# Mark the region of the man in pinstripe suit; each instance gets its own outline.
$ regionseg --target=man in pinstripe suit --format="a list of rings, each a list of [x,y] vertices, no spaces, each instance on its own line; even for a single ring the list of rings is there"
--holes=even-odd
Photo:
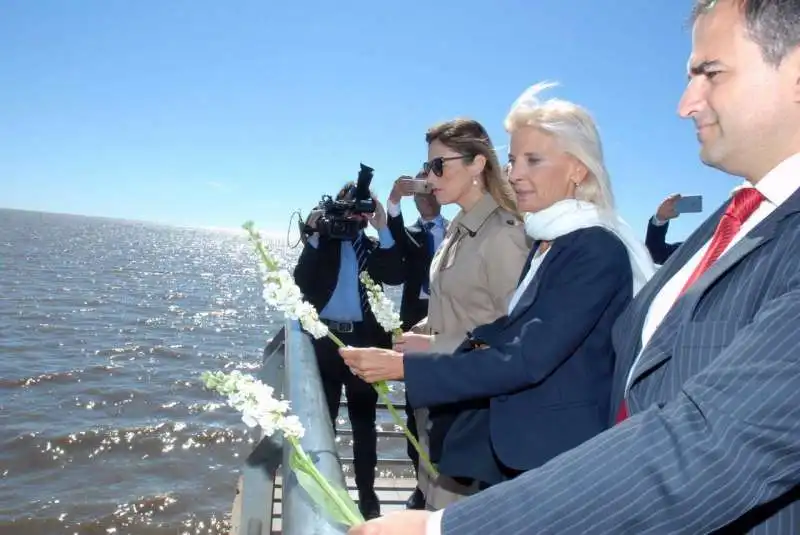
[[[617,361],[614,419],[621,405],[631,416],[608,431],[536,469],[435,513],[398,512],[351,531],[358,535],[653,534],[747,533],[776,535],[800,533],[800,229],[800,0],[697,0],[689,83],[679,107],[681,115],[695,122],[703,162],[748,181],[677,250],[616,323],[614,333]]]

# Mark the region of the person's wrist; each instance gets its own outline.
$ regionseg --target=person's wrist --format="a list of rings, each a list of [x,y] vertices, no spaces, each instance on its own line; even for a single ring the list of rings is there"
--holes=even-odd
[[[658,219],[663,222],[667,222],[677,217],[678,214],[674,207],[660,207],[657,209],[655,214]]]
[[[394,355],[395,367],[397,380],[400,380],[404,378],[404,356],[402,352],[393,351]]]

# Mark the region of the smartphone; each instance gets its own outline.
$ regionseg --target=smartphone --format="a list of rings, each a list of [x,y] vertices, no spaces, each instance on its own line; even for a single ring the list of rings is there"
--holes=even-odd
[[[420,179],[400,179],[400,183],[405,187],[407,191],[413,194],[427,194],[431,192],[431,188],[427,181]]]
[[[691,213],[702,213],[702,195],[694,195],[692,196],[683,196],[676,202],[675,207],[678,214]]]

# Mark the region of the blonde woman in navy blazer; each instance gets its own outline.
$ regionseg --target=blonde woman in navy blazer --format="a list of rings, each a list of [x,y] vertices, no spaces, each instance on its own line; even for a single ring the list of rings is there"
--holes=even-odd
[[[539,101],[537,94],[549,85],[536,85],[524,93],[514,105],[504,124],[511,135],[508,172],[521,211],[526,212],[526,231],[536,244],[526,263],[505,317],[477,328],[452,354],[420,353],[402,354],[391,350],[350,348],[339,351],[354,372],[369,382],[405,379],[408,398],[413,406],[448,407],[455,418],[445,435],[439,467],[442,474],[479,482],[483,487],[494,485],[540,465],[602,432],[609,426],[610,397],[615,361],[611,338],[611,326],[655,270],[647,250],[615,213],[611,188],[596,127],[588,112],[575,104],[560,100]]]

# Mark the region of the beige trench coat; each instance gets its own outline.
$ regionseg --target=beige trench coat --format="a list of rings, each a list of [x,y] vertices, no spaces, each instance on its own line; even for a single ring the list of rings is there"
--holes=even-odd
[[[432,259],[430,275],[430,293],[428,317],[413,330],[433,334],[432,352],[452,352],[465,338],[467,333],[480,325],[489,323],[506,314],[509,301],[515,290],[531,245],[524,231],[524,225],[510,213],[500,208],[488,192],[471,210],[459,213],[451,223],[440,247]],[[476,492],[478,488],[462,486],[447,476],[440,476],[434,482],[421,464],[418,484],[425,496],[429,509],[440,509],[460,498]],[[415,413],[421,445],[428,450],[428,409],[417,409]]]

